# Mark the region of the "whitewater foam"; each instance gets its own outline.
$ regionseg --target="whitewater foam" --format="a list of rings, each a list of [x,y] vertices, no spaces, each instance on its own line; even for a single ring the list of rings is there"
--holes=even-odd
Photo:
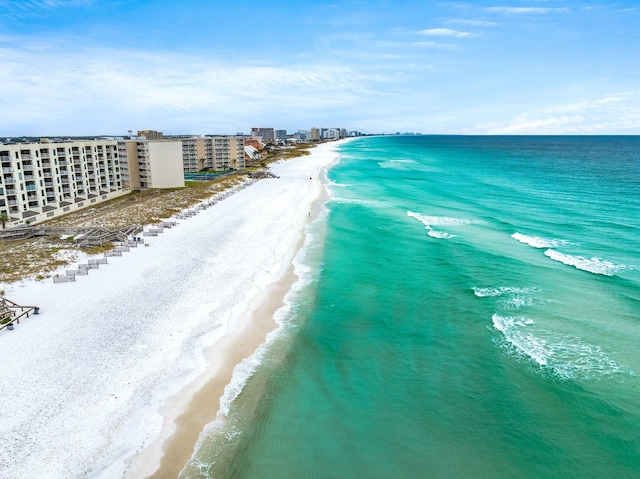
[[[526,235],[516,232],[510,236],[520,242],[539,249],[546,248],[557,248],[557,247],[569,244],[569,241],[560,239],[549,239],[538,236],[530,236]]]
[[[623,372],[622,366],[608,356],[600,346],[586,343],[577,337],[555,334],[543,329],[536,329],[536,335],[525,329],[536,324],[532,319],[522,317],[502,316],[494,313],[492,320],[494,328],[502,333],[507,346],[519,355],[533,361],[538,365],[548,368],[554,376],[564,380],[577,379],[588,379],[599,378]]]
[[[424,215],[410,211],[407,211],[407,216],[411,217],[420,221],[428,232],[428,236],[439,239],[450,239],[456,237],[456,235],[434,229],[433,226],[456,226],[473,224],[475,222],[471,220],[458,218],[438,216],[434,216]]]
[[[492,297],[505,295],[507,294],[512,295],[529,295],[538,293],[540,290],[535,287],[509,287],[487,288],[482,288],[474,287],[473,290],[475,295],[479,297]]]
[[[544,254],[552,260],[574,267],[580,270],[586,271],[591,273],[609,276],[613,276],[622,270],[631,269],[629,266],[623,265],[618,265],[611,262],[594,257],[589,259],[584,257],[564,254],[552,249],[548,249]]]

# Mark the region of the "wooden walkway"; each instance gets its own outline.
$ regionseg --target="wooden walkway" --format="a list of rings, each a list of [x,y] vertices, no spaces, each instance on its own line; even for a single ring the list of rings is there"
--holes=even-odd
[[[76,237],[76,244],[80,246],[101,246],[106,243],[121,241],[126,241],[128,236],[140,233],[144,228],[140,225],[132,225],[116,230],[109,230],[105,228],[56,228],[44,226],[22,226],[0,230],[0,240],[22,240],[42,236],[54,236],[67,235]]]
[[[28,317],[31,312],[35,315],[39,314],[39,308],[36,306],[22,306],[4,297],[0,297],[0,330],[6,328],[9,330],[13,330],[15,323],[19,324],[21,318]]]

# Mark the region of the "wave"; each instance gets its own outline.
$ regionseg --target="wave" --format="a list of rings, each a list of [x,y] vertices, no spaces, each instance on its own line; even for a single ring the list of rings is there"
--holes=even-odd
[[[529,295],[537,293],[540,291],[538,288],[532,287],[518,288],[520,287],[510,287],[488,288],[480,288],[474,287],[473,290],[475,295],[479,297],[490,297],[501,296],[506,294],[513,295]]]
[[[564,254],[552,249],[548,249],[544,254],[551,259],[590,273],[609,276],[613,276],[620,271],[633,268],[626,265],[619,265],[594,257],[589,259],[579,256],[575,256]]]
[[[422,223],[428,231],[428,236],[439,239],[448,239],[456,237],[456,235],[440,231],[433,229],[433,226],[456,226],[473,224],[475,222],[471,220],[458,218],[437,216],[422,215],[411,211],[407,211],[407,216],[414,218]]]
[[[439,239],[449,239],[455,237],[455,235],[440,231],[434,230],[428,227],[427,226],[428,232],[428,236]]]
[[[549,239],[537,236],[529,236],[516,232],[510,236],[520,242],[539,249],[546,248],[554,248],[565,245],[569,244],[569,242],[565,240],[559,239]]]
[[[525,333],[521,330],[530,324],[534,324],[533,320],[526,318],[505,317],[494,314],[492,320],[494,328],[501,332],[507,341],[518,350],[533,360],[539,365],[543,366],[547,365],[549,355],[549,351],[545,348],[546,344],[546,340],[537,338],[530,334]]]
[[[527,330],[528,327],[535,325],[534,321],[528,318],[518,317],[505,317],[494,313],[492,320],[494,328],[502,333],[506,345],[517,354],[531,360],[539,366],[546,368],[555,376],[563,380],[576,379],[589,379],[612,375],[623,372],[621,366],[608,356],[600,346],[584,343],[579,337],[560,336],[541,329],[536,331],[537,336]]]

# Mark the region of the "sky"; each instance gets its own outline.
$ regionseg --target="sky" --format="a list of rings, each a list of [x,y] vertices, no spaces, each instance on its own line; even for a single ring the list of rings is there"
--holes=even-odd
[[[292,132],[313,127],[334,127],[370,133],[418,132],[428,134],[640,134],[640,1],[507,0],[456,2],[421,0],[269,1],[161,0],[0,0],[0,136],[126,135],[128,130],[154,129],[169,134],[222,134],[249,133],[252,127],[271,127]]]

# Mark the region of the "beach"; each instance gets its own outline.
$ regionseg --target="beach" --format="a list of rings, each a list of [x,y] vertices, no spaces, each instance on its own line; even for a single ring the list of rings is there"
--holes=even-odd
[[[155,237],[144,237],[150,247],[137,247],[71,283],[25,281],[2,286],[7,298],[20,304],[38,306],[41,313],[22,320],[13,331],[0,330],[0,397],[5,405],[0,412],[0,478],[54,478],[67,477],[112,478],[175,477],[189,458],[202,427],[215,418],[219,401],[236,365],[256,350],[278,325],[272,318],[296,278],[291,264],[302,243],[306,226],[312,218],[313,203],[322,195],[325,169],[337,160],[336,142],[315,147],[310,155],[271,165],[271,171],[280,177],[259,181]]]

